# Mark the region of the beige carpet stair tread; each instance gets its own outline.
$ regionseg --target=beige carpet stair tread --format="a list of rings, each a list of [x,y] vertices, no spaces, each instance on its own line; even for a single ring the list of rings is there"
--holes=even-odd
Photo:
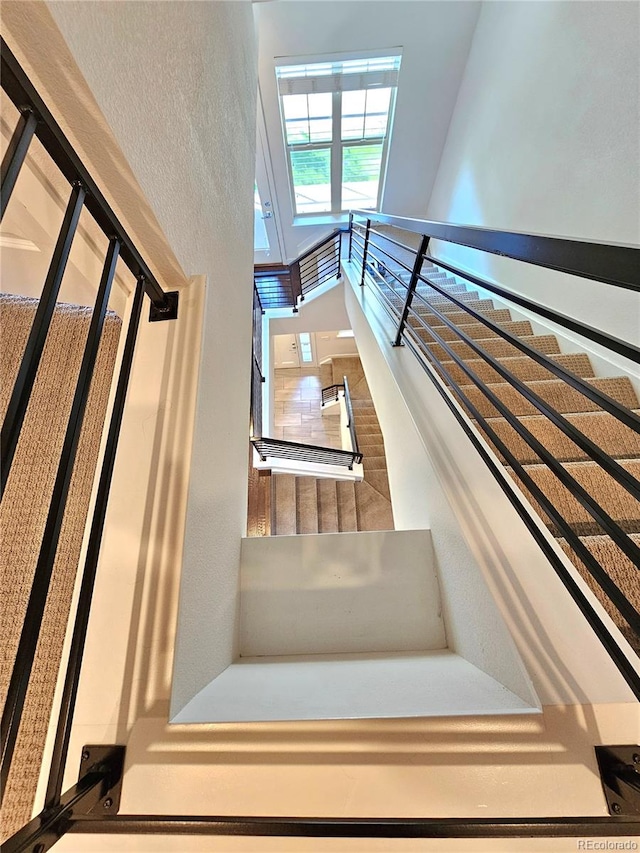
[[[502,366],[523,381],[542,381],[556,379],[555,375],[546,367],[526,356],[517,357],[504,357],[499,359]],[[584,354],[556,355],[553,359],[558,365],[582,378],[592,378],[594,374],[589,357]],[[473,359],[465,359],[465,363],[484,383],[499,383],[505,381],[497,371],[486,361],[479,356]],[[443,366],[455,382],[464,385],[470,381],[467,375],[455,361],[442,361]]]
[[[590,495],[597,496],[598,503],[618,524],[627,533],[640,533],[640,503],[620,484],[605,472],[594,462],[571,462],[563,464],[565,469]],[[602,529],[589,513],[557,478],[546,465],[526,465],[526,471],[566,520],[579,535],[597,535],[602,533]],[[626,460],[619,463],[634,477],[640,481],[640,460]],[[507,469],[517,482],[520,482],[510,469]],[[532,504],[537,507],[533,498],[529,497]],[[550,529],[554,530],[553,525],[549,522]]]
[[[366,454],[363,459],[363,464],[365,472],[376,470],[387,470],[386,455],[374,455]]]
[[[503,339],[499,338],[493,338],[478,342],[487,353],[494,357],[514,357],[522,355],[521,351]],[[521,340],[541,353],[548,355],[559,354],[559,345],[554,335],[530,335],[528,336],[520,336]],[[450,360],[451,356],[425,332],[416,332],[424,341],[439,360]],[[467,344],[461,341],[453,341],[448,344],[454,352],[462,358],[478,358],[477,353]]]
[[[445,326],[441,318],[434,313],[417,299],[413,304],[413,309],[426,323],[435,328],[440,334],[440,327]],[[477,320],[470,314],[458,308],[458,311],[451,311],[446,314],[446,319],[457,326],[461,325],[463,326],[475,322],[482,322]],[[508,309],[490,309],[482,312],[483,316],[495,323],[502,324],[512,322],[511,314]]]
[[[319,532],[318,507],[316,478],[310,477],[295,477],[296,491],[296,532],[300,534],[314,534]]]
[[[440,293],[433,288],[422,285],[418,285],[417,291],[440,309],[440,305],[447,306],[452,310],[460,310],[458,306],[446,295]],[[458,300],[473,305],[478,302],[491,303],[485,307],[494,308],[494,303],[490,299],[481,299],[480,294],[476,291],[461,291],[451,294]]]
[[[567,420],[609,455],[615,458],[640,458],[640,436],[608,412],[597,411],[584,413],[570,413],[565,416]],[[559,461],[578,461],[591,458],[558,428],[542,415],[521,417],[520,421],[545,447]],[[539,458],[524,440],[504,418],[489,418],[489,424],[520,462],[539,462]],[[636,414],[640,416],[640,410],[636,410]]]
[[[446,314],[449,319],[449,314],[457,314],[462,312],[462,309],[455,303],[449,300],[444,295],[437,301],[432,294],[424,293],[425,298],[442,314]],[[462,299],[456,294],[456,299],[463,302],[471,309],[483,313],[490,311],[496,310],[493,300],[475,298],[477,299],[466,298]],[[421,293],[419,287],[417,292]],[[469,296],[468,292],[465,296]]]
[[[357,511],[355,487],[354,482],[346,481],[337,481],[336,486],[337,491],[338,513],[339,530],[342,532],[355,532],[358,528],[357,523]]]
[[[551,406],[561,413],[596,411],[600,409],[599,405],[560,380],[527,382],[528,387],[536,393]],[[614,399],[626,408],[635,409],[639,407],[637,397],[630,381],[627,377],[610,378],[589,379],[585,381]],[[517,416],[539,414],[539,410],[522,396],[514,387],[506,383],[490,384],[489,389]],[[462,390],[485,417],[496,417],[500,414],[479,388],[474,385],[462,386]]]
[[[464,324],[460,324],[457,328],[469,337],[479,342],[488,339],[501,337],[496,333],[480,322],[472,321]],[[512,321],[499,324],[503,330],[519,337],[525,337],[532,336],[532,329],[529,321]],[[445,326],[438,326],[433,328],[443,341],[460,340],[460,333]],[[418,333],[428,342],[436,342],[434,338],[430,337],[428,331],[417,328]],[[409,324],[415,328],[420,325],[415,318],[409,318]]]
[[[363,440],[359,440],[359,450],[363,453],[365,458],[369,456],[384,456],[384,445],[381,441],[369,442],[367,436]]]
[[[287,474],[276,474],[273,476],[274,498],[273,504],[274,512],[273,528],[278,535],[294,535],[297,531],[296,493],[295,476]]]
[[[640,612],[640,570],[607,535],[581,537],[582,544],[586,546],[600,564],[605,567],[610,577],[623,592],[633,606]],[[561,538],[557,541],[574,564],[592,591],[635,651],[640,655],[640,639],[606,596],[587,568],[569,545],[565,539]],[[630,538],[640,548],[640,534],[632,534]]]
[[[317,487],[317,495],[318,533],[334,533],[339,532],[338,509],[338,502],[336,484],[336,480],[321,478],[316,479]]]
[[[393,518],[390,500],[386,498],[368,482],[365,480],[354,485],[357,498],[358,518],[358,530],[393,530]]]

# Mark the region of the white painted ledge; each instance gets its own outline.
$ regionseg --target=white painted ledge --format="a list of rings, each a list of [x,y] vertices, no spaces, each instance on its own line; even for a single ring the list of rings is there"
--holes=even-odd
[[[540,714],[539,709],[529,705],[498,682],[461,657],[447,650],[379,655],[338,655],[310,657],[243,658],[237,661],[199,693],[171,722],[175,724],[223,722],[240,722],[452,716],[469,715]]]

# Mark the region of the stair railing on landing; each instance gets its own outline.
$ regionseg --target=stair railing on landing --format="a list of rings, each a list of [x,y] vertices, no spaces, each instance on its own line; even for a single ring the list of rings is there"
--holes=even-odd
[[[21,114],[1,164],[1,211],[4,215],[35,136],[70,186],[70,196],[2,426],[1,440],[0,487],[4,494],[39,366],[81,213],[86,209],[109,241],[52,493],[2,717],[1,793],[5,793],[40,635],[87,401],[117,264],[122,261],[137,280],[108,429],[86,553],[46,795],[46,808],[52,813],[61,808],[61,792],[91,602],[110,487],[138,329],[145,293],[151,300],[149,321],[177,319],[178,292],[168,293],[162,290],[141,254],[3,39],[1,43],[1,81],[3,90]]]
[[[343,384],[335,384],[322,388],[322,406],[330,402],[338,401],[340,390],[344,393],[345,406],[347,415],[347,426],[349,430],[352,450],[356,453],[359,453],[359,449],[354,415],[352,403],[347,377],[343,376]]]
[[[327,447],[307,444],[266,437],[255,437],[251,439],[251,443],[264,463],[270,458],[295,462],[314,463],[328,465],[335,465],[353,470],[354,464],[360,464],[363,459],[363,455],[359,450],[354,416],[347,378],[343,376],[343,383],[322,388],[322,405],[328,402],[339,400],[339,391],[344,391],[344,396],[350,436],[351,450]]]
[[[368,211],[353,211],[350,217],[349,259],[359,264],[360,284],[371,286],[383,306],[397,324],[394,346],[405,345],[414,353],[501,486],[636,695],[640,698],[640,678],[638,671],[540,529],[530,506],[504,475],[463,413],[463,409],[473,418],[583,564],[603,594],[627,637],[640,638],[640,614],[608,570],[588,549],[570,523],[545,494],[463,387],[473,385],[568,491],[635,567],[640,567],[640,549],[628,533],[546,448],[460,355],[459,345],[467,348],[532,405],[632,496],[640,500],[640,482],[552,405],[505,366],[472,335],[468,322],[483,324],[489,332],[514,347],[514,356],[522,353],[614,417],[637,435],[640,431],[640,417],[629,408],[564,367],[517,334],[517,329],[507,329],[466,303],[461,292],[446,289],[448,273],[578,334],[636,363],[640,363],[640,348],[446,263],[429,254],[430,239],[437,239],[640,292],[640,249],[630,246],[616,246],[396,217]],[[465,376],[464,386],[454,378],[444,359]],[[458,312],[464,312],[464,319],[453,322]]]
[[[337,229],[320,240],[288,265],[279,264],[273,265],[259,265],[254,268],[254,281],[263,309],[290,307],[297,313],[299,303],[314,289],[333,278],[338,279],[341,274],[340,264],[342,229]]]
[[[335,465],[353,470],[353,465],[362,462],[362,453],[335,448],[307,444],[279,439],[265,437],[251,439],[251,443],[258,453],[263,462],[270,458],[286,460],[296,462],[317,463],[327,465]]]

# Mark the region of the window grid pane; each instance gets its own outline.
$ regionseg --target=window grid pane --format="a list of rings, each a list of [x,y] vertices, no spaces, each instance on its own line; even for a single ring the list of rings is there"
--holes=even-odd
[[[375,208],[377,204],[383,145],[380,143],[375,145],[343,146],[342,173],[342,209],[348,209],[354,207],[369,209]]]
[[[301,214],[306,213],[329,212],[331,208],[331,148],[326,148],[312,150],[296,149],[290,151],[290,159],[294,190],[296,213]]]

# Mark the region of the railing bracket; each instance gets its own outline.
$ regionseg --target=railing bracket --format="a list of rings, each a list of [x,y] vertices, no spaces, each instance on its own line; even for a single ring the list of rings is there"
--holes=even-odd
[[[120,804],[126,747],[119,745],[102,745],[86,745],[82,749],[78,780],[80,783],[88,774],[97,772],[105,776],[104,786],[101,795],[100,800],[87,810],[85,815],[74,813],[74,818],[94,818],[118,814]]]
[[[610,814],[616,816],[631,816],[640,815],[640,745],[617,745],[615,746],[595,746],[595,752],[598,763],[602,785]]]
[[[168,320],[176,320],[178,317],[179,291],[173,291],[164,293],[165,298],[163,302],[155,303],[151,302],[149,317],[149,322],[158,322]]]
[[[83,747],[78,782],[61,796],[55,799],[39,814],[3,843],[3,853],[45,853],[77,822],[86,823],[101,820],[106,816],[116,816],[120,807],[121,789],[126,747],[119,745],[89,745]]]
[[[392,347],[402,347],[404,346],[404,342],[402,341],[397,341],[393,340],[389,342],[391,343]]]

